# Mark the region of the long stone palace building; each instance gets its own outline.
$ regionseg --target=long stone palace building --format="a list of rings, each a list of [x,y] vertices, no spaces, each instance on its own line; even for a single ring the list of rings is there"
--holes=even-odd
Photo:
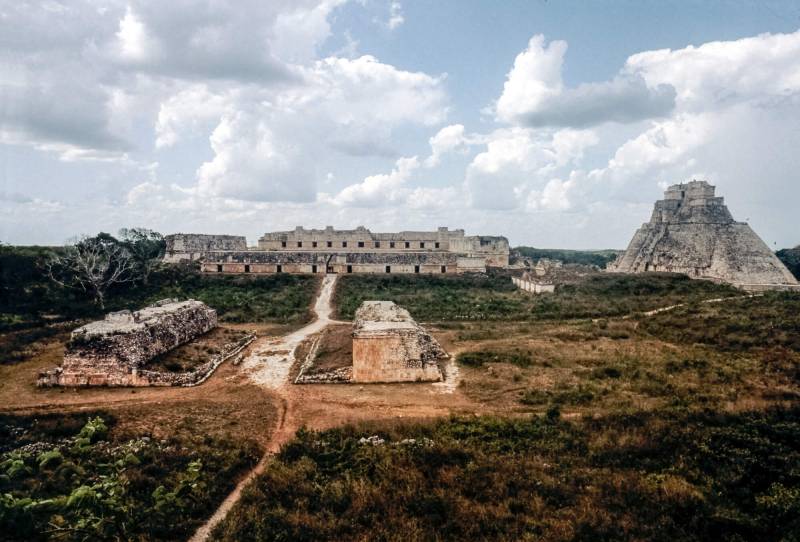
[[[323,229],[306,229],[299,226],[293,230],[265,233],[258,241],[258,247],[248,248],[245,236],[190,234],[175,234],[166,236],[165,262],[175,263],[186,260],[199,261],[202,271],[208,273],[343,273],[451,274],[469,272],[483,272],[489,267],[506,268],[509,263],[509,242],[504,236],[466,236],[463,229],[451,230],[443,226],[434,231],[405,231],[394,233],[374,233],[362,226],[352,230],[337,230],[330,226]]]

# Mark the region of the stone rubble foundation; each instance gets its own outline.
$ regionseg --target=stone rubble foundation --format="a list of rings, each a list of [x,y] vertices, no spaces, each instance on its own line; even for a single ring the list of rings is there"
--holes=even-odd
[[[139,311],[122,311],[110,313],[103,320],[90,323],[73,331],[61,367],[40,374],[36,385],[43,386],[182,386],[195,385],[201,382],[226,359],[240,352],[253,340],[254,336],[225,347],[221,353],[192,371],[184,373],[171,373],[148,370],[144,368],[148,362],[158,355],[169,351],[217,327],[217,314],[215,310],[196,300],[179,301],[172,299],[164,299]]]

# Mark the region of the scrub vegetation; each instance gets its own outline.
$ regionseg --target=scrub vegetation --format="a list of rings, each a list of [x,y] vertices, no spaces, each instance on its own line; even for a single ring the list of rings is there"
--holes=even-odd
[[[654,273],[645,275],[629,276],[609,274],[590,275],[580,283],[560,286],[555,293],[536,296],[518,290],[506,274],[446,276],[370,275],[351,275],[341,277],[334,297],[340,319],[352,319],[357,308],[363,301],[377,299],[393,301],[408,309],[417,321],[490,320],[544,320],[620,316],[639,311],[645,311],[668,305],[716,297],[742,295],[739,291],[727,286],[704,281],[692,280],[683,275]]]
[[[0,310],[0,388],[10,407],[29,411],[0,414],[0,538],[14,540],[175,540],[189,537],[265,449],[285,443],[212,536],[214,540],[565,540],[798,540],[800,510],[800,295],[783,292],[750,297],[730,287],[671,274],[622,275],[597,273],[538,297],[516,289],[506,273],[460,276],[342,275],[333,302],[339,319],[348,321],[364,299],[393,300],[410,311],[454,357],[458,370],[451,394],[425,384],[295,386],[280,397],[253,386],[236,366],[224,366],[201,387],[188,389],[35,390],[35,371],[59,361],[70,328],[102,313],[90,295],[61,287],[44,277],[38,263],[53,249],[2,248]],[[286,274],[267,276],[208,276],[184,265],[152,268],[146,282],[111,286],[105,299],[107,310],[138,308],[161,297],[197,298],[217,309],[225,326],[157,360],[167,370],[183,370],[250,330],[278,335],[308,319],[319,277]],[[337,323],[322,332],[317,361],[327,369],[345,366],[351,357],[351,326]],[[301,422],[323,430],[302,430],[290,439]]]
[[[800,528],[800,409],[733,414],[689,413],[678,410],[563,421],[556,410],[543,417],[508,419],[491,417],[450,419],[426,424],[347,427],[323,432],[300,432],[246,492],[240,502],[214,534],[223,541],[287,540],[553,540],[789,540]]]
[[[605,268],[610,262],[614,261],[620,252],[616,250],[598,250],[594,251],[580,250],[545,249],[523,246],[514,248],[514,252],[520,256],[526,258],[536,261],[543,259],[559,260],[566,264],[594,265],[600,268]]]
[[[161,440],[145,435],[111,435],[116,420],[109,413],[101,412],[26,416],[0,415],[1,452],[0,457],[0,530],[3,540],[171,540],[187,538],[232,488],[236,477],[258,460],[260,450],[252,443],[238,443],[230,439],[182,433]]]
[[[315,277],[289,274],[252,277],[202,275],[193,265],[157,266],[148,271],[146,284],[143,280],[118,283],[111,285],[105,295],[105,311],[95,303],[92,295],[72,288],[66,288],[48,279],[46,268],[47,259],[60,248],[0,246],[0,331],[40,327],[56,322],[99,317],[106,311],[137,309],[151,302],[168,297],[198,299],[215,308],[223,322],[266,322],[301,323],[311,319],[310,303],[314,297],[319,280]]]

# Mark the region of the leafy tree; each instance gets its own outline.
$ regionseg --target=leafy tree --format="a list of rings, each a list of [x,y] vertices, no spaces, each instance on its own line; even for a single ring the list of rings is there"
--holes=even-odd
[[[149,276],[161,263],[161,259],[165,252],[166,244],[162,235],[152,230],[144,228],[124,228],[119,230],[119,236],[121,240],[121,244],[128,250],[134,262],[136,269],[136,273],[141,280],[143,284],[147,285],[149,281]]]
[[[777,251],[776,255],[793,274],[796,278],[800,279],[800,246],[790,249],[784,249]]]
[[[618,251],[614,250],[577,250],[545,249],[523,246],[514,248],[512,256],[527,258],[537,261],[543,258],[555,260],[559,260],[566,264],[596,265],[601,268],[605,268],[608,264],[616,259]]]
[[[61,253],[52,253],[44,264],[47,275],[54,282],[66,288],[71,288],[83,291],[93,296],[95,303],[104,310],[107,290],[113,285],[134,280],[134,263],[129,251],[112,236],[103,232],[94,237],[85,237],[66,245]]]

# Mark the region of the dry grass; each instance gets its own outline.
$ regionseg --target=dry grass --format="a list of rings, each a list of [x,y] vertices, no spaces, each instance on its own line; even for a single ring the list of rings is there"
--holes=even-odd
[[[153,359],[147,365],[147,369],[160,371],[179,372],[191,371],[197,366],[203,364],[222,351],[227,344],[235,343],[247,335],[248,331],[224,326],[220,326],[198,337],[191,341]]]
[[[352,326],[348,324],[346,325],[331,325],[322,332],[321,339],[311,372],[324,372],[352,365]]]
[[[462,379],[461,390],[473,401],[510,412],[543,412],[557,404],[566,415],[580,415],[680,406],[688,408],[738,410],[754,405],[767,406],[784,404],[800,399],[800,381],[796,377],[800,356],[790,351],[772,349],[753,351],[725,352],[706,345],[670,342],[643,332],[634,320],[598,321],[517,324],[513,323],[495,323],[490,326],[461,323],[453,330],[441,329],[442,341],[451,352],[461,352],[460,359],[507,359],[511,362],[488,362],[475,366],[465,365],[461,367]],[[524,356],[526,363],[515,362]]]

